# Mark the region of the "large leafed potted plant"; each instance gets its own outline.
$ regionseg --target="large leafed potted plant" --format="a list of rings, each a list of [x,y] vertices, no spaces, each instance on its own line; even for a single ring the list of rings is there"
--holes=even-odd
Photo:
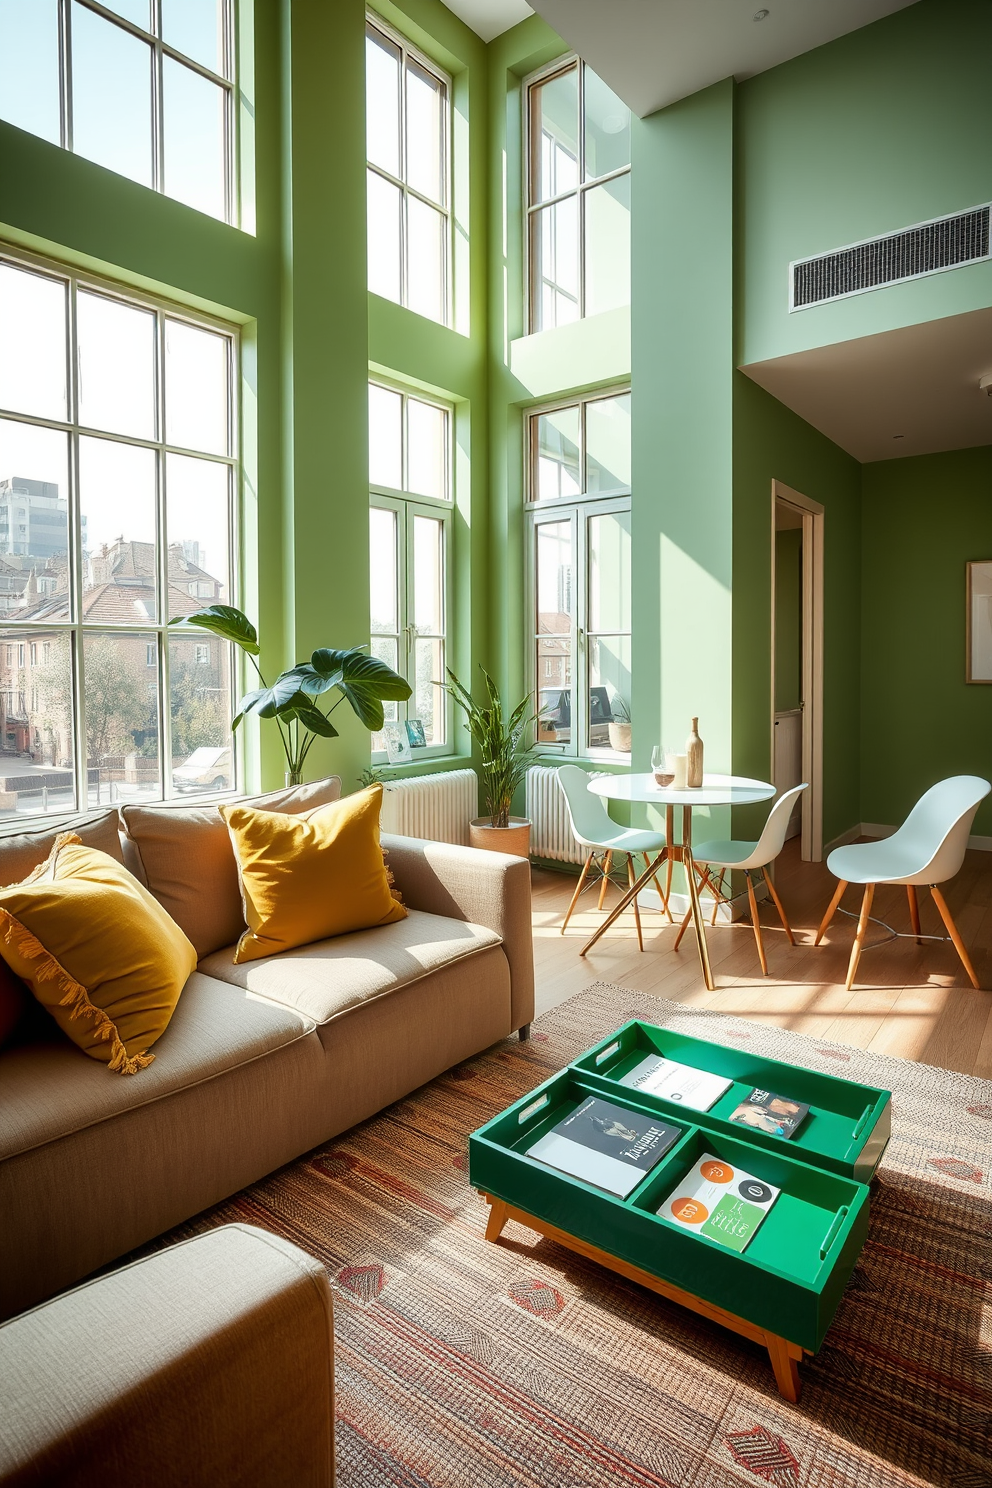
[[[255,658],[260,651],[256,629],[239,609],[224,605],[212,605],[201,611],[172,621],[171,625],[208,631],[238,646],[248,657],[262,686],[245,694],[231,726],[234,731],[249,714],[275,719],[287,763],[286,784],[301,784],[306,760],[316,737],[335,738],[338,732],[329,717],[345,699],[361,722],[372,732],[384,727],[383,700],[404,700],[411,695],[411,686],[391,668],[359,647],[343,650],[323,648],[313,651],[309,662],[302,662],[280,674],[271,686],[266,683]],[[317,702],[331,693],[337,694],[329,708],[323,709]]]
[[[530,820],[510,815],[513,796],[531,762],[528,737],[535,718],[529,696],[525,697],[507,718],[495,681],[481,666],[489,701],[480,706],[449,668],[445,689],[466,715],[465,727],[480,750],[483,792],[489,815],[474,819],[470,824],[470,841],[472,846],[525,857],[529,855]]]

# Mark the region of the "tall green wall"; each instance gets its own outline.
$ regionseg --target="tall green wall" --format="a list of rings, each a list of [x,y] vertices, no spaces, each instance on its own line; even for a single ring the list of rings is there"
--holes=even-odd
[[[862,821],[892,825],[901,821],[920,794],[938,779],[953,773],[972,773],[992,780],[992,686],[965,683],[965,563],[971,560],[992,558],[992,445],[974,449],[867,464],[863,467],[862,732]],[[992,805],[987,801],[980,809],[973,832],[992,837]]]

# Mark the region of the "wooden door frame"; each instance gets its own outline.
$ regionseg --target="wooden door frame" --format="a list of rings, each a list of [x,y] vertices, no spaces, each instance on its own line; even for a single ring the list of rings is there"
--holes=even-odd
[[[802,675],[803,685],[802,764],[803,779],[809,782],[809,790],[802,794],[802,814],[801,856],[805,861],[821,861],[823,856],[822,799],[823,719],[823,594],[824,506],[777,480],[771,482],[770,525],[771,566],[770,623],[771,645],[770,660],[771,682],[770,713],[771,763],[774,774],[775,726],[775,683],[776,503],[781,502],[797,511],[802,517]]]

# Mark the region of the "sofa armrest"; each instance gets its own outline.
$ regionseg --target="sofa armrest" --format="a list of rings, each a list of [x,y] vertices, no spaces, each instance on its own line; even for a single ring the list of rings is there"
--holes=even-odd
[[[262,1230],[241,1224],[215,1229],[78,1287],[0,1326],[0,1374],[5,1382],[0,1427],[0,1485],[58,1484],[62,1488],[152,1483],[161,1488],[199,1483],[250,1488],[330,1488],[334,1481],[332,1300],[324,1267],[291,1244]]]
[[[385,834],[381,837],[397,887],[410,908],[479,924],[501,935],[511,974],[511,1030],[529,1025],[534,1013],[534,970],[531,907],[530,865],[528,859],[456,845]]]

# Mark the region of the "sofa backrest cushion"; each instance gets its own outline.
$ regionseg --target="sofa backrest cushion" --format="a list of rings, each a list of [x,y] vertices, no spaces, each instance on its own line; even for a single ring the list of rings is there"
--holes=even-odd
[[[80,814],[67,818],[60,818],[58,824],[0,837],[0,887],[21,882],[34,869],[47,860],[58,837],[66,832],[76,833],[84,845],[103,851],[120,862],[124,861],[119,831],[119,817],[116,809]]]
[[[200,958],[237,941],[246,929],[243,911],[237,865],[227,827],[216,806],[180,802],[152,806],[126,805],[120,809],[125,832],[138,857],[137,874],[189,938]],[[341,777],[333,777],[247,799],[242,804],[293,815],[306,812],[340,798]]]

